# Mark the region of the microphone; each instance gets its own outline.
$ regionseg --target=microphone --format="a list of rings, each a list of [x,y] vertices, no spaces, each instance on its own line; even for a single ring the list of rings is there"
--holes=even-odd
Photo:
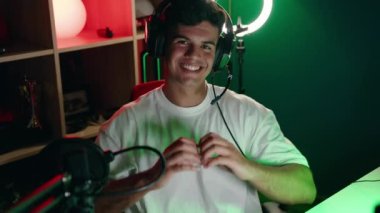
[[[8,212],[44,212],[53,210],[59,212],[94,212],[94,195],[100,192],[107,181],[109,172],[108,161],[100,147],[88,140],[71,138],[73,139],[60,139],[52,141],[30,160],[33,164],[27,164],[28,168],[20,168],[30,172],[27,177],[29,184],[34,186],[34,190],[30,192],[15,204]],[[24,183],[26,177],[21,177]]]
[[[134,146],[114,152],[108,151],[104,151],[96,144],[92,141],[78,138],[71,138],[69,139],[63,139],[55,141],[47,146],[38,154],[42,165],[44,165],[43,170],[48,177],[52,177],[58,173],[69,173],[72,177],[75,193],[90,195],[99,195],[108,181],[109,169],[109,163],[113,161],[116,156],[137,150],[144,150],[152,152],[159,157],[155,166],[161,166],[156,179],[142,186],[136,188],[121,190],[117,193],[123,194],[134,193],[138,191],[143,190],[149,187],[163,175],[166,166],[166,162],[164,157],[159,150],[149,146]],[[107,193],[103,193],[102,196],[107,196]],[[132,176],[136,174],[131,174]]]
[[[229,87],[232,79],[232,74],[228,73],[226,85],[225,85],[224,89],[221,94],[220,94],[216,96],[215,87],[214,89],[214,84],[212,85],[213,91],[215,98],[211,101],[211,105],[213,105],[218,102],[225,93]]]
[[[27,198],[22,200],[16,205],[14,209],[21,210],[29,210],[35,207],[42,199],[46,199],[40,205],[46,207],[46,206],[68,210],[68,212],[93,212],[94,206],[94,196],[101,196],[128,195],[149,188],[163,175],[166,165],[165,159],[161,152],[154,148],[147,146],[135,146],[115,152],[107,151],[104,152],[99,146],[92,141],[78,138],[64,138],[53,141],[46,146],[40,153],[35,156],[35,163],[32,169],[34,174],[39,174],[34,178],[38,180],[38,184],[39,188],[30,194]],[[160,169],[157,176],[152,180],[151,176],[146,184],[135,187],[126,186],[115,192],[104,193],[100,193],[108,182],[109,168],[109,163],[113,161],[116,155],[140,149],[153,151],[159,158],[154,166]],[[54,179],[55,188],[64,187],[59,190],[45,190],[48,183],[53,181]],[[52,197],[51,194],[55,195],[57,201],[51,202]],[[129,183],[128,178],[125,183]],[[44,190],[38,190],[42,187]],[[132,176],[139,174],[139,173],[131,175]],[[63,184],[59,184],[60,180]]]
[[[98,146],[93,142],[89,140],[74,138],[67,139],[63,138],[54,141],[50,143],[38,154],[37,159],[40,165],[38,169],[43,176],[50,178],[59,173],[69,173],[72,177],[75,192],[92,195],[97,193],[102,190],[108,179],[109,169],[109,162],[113,161],[109,153],[104,153],[99,146]]]

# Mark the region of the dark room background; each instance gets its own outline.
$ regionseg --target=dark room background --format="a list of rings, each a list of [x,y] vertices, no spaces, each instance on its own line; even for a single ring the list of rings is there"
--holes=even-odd
[[[380,94],[379,44],[380,32],[379,15],[380,3],[372,0],[355,1],[351,0],[345,1],[320,0],[316,1],[300,0],[275,0],[270,18],[263,27],[254,33],[244,37],[245,47],[243,70],[243,86],[245,93],[274,111],[285,135],[292,140],[307,157],[314,174],[320,198],[327,197],[380,166]],[[258,16],[263,1],[242,0],[229,2],[225,1],[217,1],[230,11],[234,24],[240,15],[244,23]],[[234,49],[232,64],[234,76],[231,88],[238,91],[238,68],[237,53]],[[222,81],[217,83],[223,85]]]

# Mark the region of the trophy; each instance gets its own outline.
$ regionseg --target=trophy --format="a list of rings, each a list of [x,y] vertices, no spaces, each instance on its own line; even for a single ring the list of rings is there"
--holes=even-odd
[[[28,80],[26,76],[24,77],[24,81],[20,87],[19,87],[21,95],[24,97],[28,104],[28,110],[30,114],[30,119],[27,125],[27,128],[34,129],[42,129],[42,126],[40,122],[39,115],[39,97],[38,88],[39,86],[35,80],[30,80],[29,78]]]

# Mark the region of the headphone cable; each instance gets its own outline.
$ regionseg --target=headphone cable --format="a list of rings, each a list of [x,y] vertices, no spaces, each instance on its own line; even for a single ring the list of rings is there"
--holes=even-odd
[[[147,150],[152,152],[156,154],[161,165],[159,172],[159,173],[155,179],[149,182],[142,186],[136,187],[138,188],[127,189],[109,192],[105,192],[98,195],[99,197],[106,196],[118,196],[123,195],[121,196],[130,195],[139,192],[143,191],[150,188],[156,184],[161,178],[164,175],[166,166],[166,162],[165,158],[161,152],[155,148],[148,146],[143,145],[139,146],[135,146],[128,148],[112,153],[113,152],[108,152],[106,153],[108,160],[112,161],[116,155],[118,155],[129,151],[140,150]]]
[[[217,96],[216,94],[214,82],[214,74],[213,72],[212,79],[212,88],[214,96],[215,97],[211,102],[212,105],[216,103],[218,110],[227,129],[235,144],[239,150],[242,155],[246,158],[245,154],[244,153],[239,145],[230,128],[227,122],[218,102],[225,93],[229,87],[232,78],[232,74],[230,72],[228,68],[228,74],[226,86],[225,85],[224,89],[221,94]]]

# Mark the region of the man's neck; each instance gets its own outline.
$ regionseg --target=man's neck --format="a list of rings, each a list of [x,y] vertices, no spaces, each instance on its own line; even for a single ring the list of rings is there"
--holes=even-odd
[[[199,105],[205,98],[207,94],[207,87],[206,80],[203,85],[202,83],[200,86],[193,86],[195,87],[181,85],[167,81],[163,87],[163,91],[168,100],[172,102],[174,104],[181,107],[191,107]]]

